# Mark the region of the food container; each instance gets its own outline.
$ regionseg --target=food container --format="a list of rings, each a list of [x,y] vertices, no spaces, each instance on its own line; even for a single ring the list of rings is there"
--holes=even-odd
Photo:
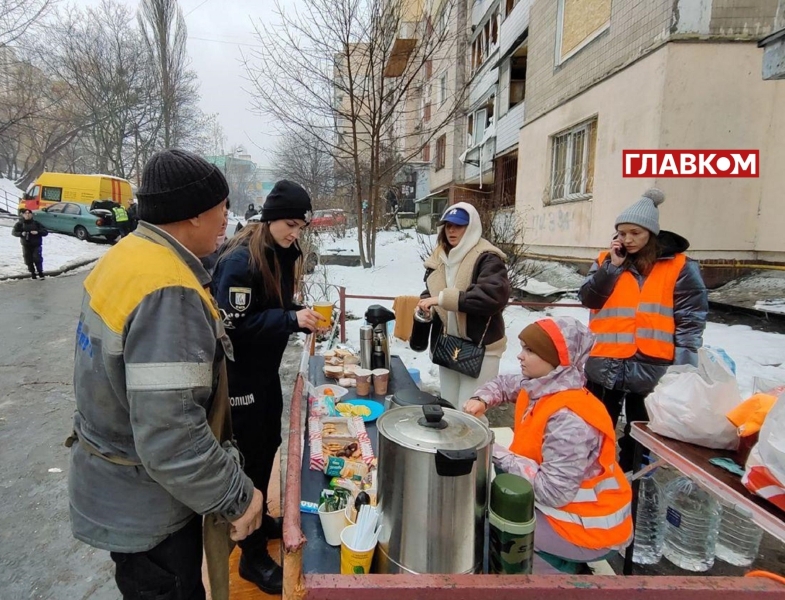
[[[471,415],[436,405],[393,408],[378,419],[378,507],[382,517],[375,571],[379,573],[476,573],[481,571],[483,561],[484,525],[488,494],[488,478],[490,469],[492,434],[486,425]]]

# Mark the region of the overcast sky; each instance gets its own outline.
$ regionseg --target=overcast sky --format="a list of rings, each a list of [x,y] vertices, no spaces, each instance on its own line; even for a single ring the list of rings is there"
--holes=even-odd
[[[227,138],[227,152],[232,145],[242,144],[260,166],[271,166],[268,156],[276,141],[270,121],[251,112],[249,94],[243,89],[248,87],[244,79],[244,69],[241,63],[241,52],[259,44],[259,39],[254,35],[251,19],[262,19],[269,24],[274,18],[275,0],[180,0],[188,30],[188,50],[193,68],[199,77],[201,94],[200,107],[206,113],[217,113]],[[78,7],[100,5],[100,0],[73,0]],[[136,12],[139,0],[119,0]],[[285,0],[287,5],[295,4],[290,0]]]

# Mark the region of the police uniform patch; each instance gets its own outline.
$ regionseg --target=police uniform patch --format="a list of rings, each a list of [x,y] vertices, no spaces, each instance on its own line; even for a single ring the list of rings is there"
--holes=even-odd
[[[241,287],[229,287],[229,303],[233,309],[239,312],[244,312],[249,308],[251,301],[251,296],[252,292],[251,288]]]

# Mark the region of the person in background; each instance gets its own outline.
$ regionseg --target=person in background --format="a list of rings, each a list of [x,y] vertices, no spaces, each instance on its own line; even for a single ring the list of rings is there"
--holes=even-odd
[[[31,275],[32,279],[45,279],[43,267],[42,238],[48,235],[48,230],[40,223],[34,219],[34,215],[30,209],[24,209],[22,213],[22,218],[17,221],[12,230],[12,235],[20,239],[23,251],[23,259]]]
[[[72,533],[78,540],[109,552],[115,564],[115,580],[124,600],[155,598],[203,600],[206,594],[202,582],[202,515],[217,515],[230,523],[232,539],[242,540],[261,525],[263,495],[243,472],[228,429],[229,404],[224,358],[232,352],[216,305],[209,292],[210,277],[197,259],[214,251],[216,239],[225,223],[226,180],[217,168],[190,152],[174,149],[156,153],[145,166],[139,191],[141,221],[138,229],[108,250],[86,278],[76,338],[74,365],[75,411],[72,434],[66,445],[71,448],[68,488]]]
[[[249,204],[248,208],[244,216],[246,220],[250,219],[250,218],[259,214],[255,207],[253,203]]]
[[[139,221],[138,214],[138,203],[136,198],[134,198],[128,209],[127,214],[128,212],[130,231],[132,232],[136,229]]]
[[[439,366],[441,397],[460,409],[476,388],[498,375],[501,357],[506,347],[505,325],[502,313],[509,299],[511,288],[507,272],[504,253],[482,237],[480,218],[475,207],[467,203],[456,203],[448,208],[442,217],[437,238],[437,245],[432,254],[424,263],[426,290],[422,293],[418,308],[425,312],[434,311],[430,345],[432,353],[438,337],[443,332],[485,346],[485,355],[478,379]]]
[[[112,212],[114,216],[114,221],[122,236],[128,235],[131,231],[129,215],[125,208],[119,203],[113,203]]]
[[[297,240],[311,218],[311,201],[306,191],[298,184],[283,180],[276,183],[263,205],[260,222],[250,222],[223,247],[214,271],[213,290],[234,348],[234,361],[228,364],[229,392],[232,409],[232,421],[238,446],[245,459],[244,470],[267,498],[267,490],[276,454],[281,443],[283,397],[279,372],[284,351],[292,333],[315,331],[320,314],[294,303],[296,265],[303,257]],[[280,594],[282,590],[282,569],[268,553],[267,540],[281,538],[281,519],[275,519],[265,510],[262,527],[240,544],[242,552],[239,567],[241,577],[256,584],[266,594]]]
[[[539,320],[523,329],[519,335],[522,350],[518,357],[522,375],[502,375],[480,387],[464,407],[465,412],[478,417],[483,416],[487,408],[507,402],[516,402],[513,441],[509,449],[497,444],[493,446],[493,461],[497,468],[525,478],[531,482],[535,497],[536,517],[534,547],[538,553],[573,562],[589,562],[626,547],[632,538],[631,489],[615,459],[615,434],[613,424],[602,403],[586,389],[583,369],[593,343],[593,336],[583,324],[570,316]]]
[[[216,248],[213,253],[201,259],[202,264],[207,271],[212,274],[216,265],[220,251],[221,246],[226,242],[226,232],[228,224],[228,219],[230,206],[230,202],[227,198],[225,210],[225,222],[216,242]]]
[[[580,301],[590,310],[590,328],[597,338],[586,366],[587,386],[605,405],[615,426],[624,404],[627,424],[620,442],[620,464],[626,473],[633,468],[634,441],[629,437],[631,421],[649,421],[644,399],[655,387],[670,365],[697,364],[697,349],[701,347],[708,311],[707,289],[702,279],[698,263],[686,257],[689,241],[671,231],[660,231],[658,206],[665,200],[664,192],[651,188],[636,202],[618,216],[615,223],[616,231],[608,251],[599,254],[579,292]]]

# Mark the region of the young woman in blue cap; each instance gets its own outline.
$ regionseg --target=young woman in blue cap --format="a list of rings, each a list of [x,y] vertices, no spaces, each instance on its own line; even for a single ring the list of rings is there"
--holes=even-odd
[[[502,313],[508,301],[511,289],[503,252],[483,238],[479,212],[470,204],[461,202],[448,207],[441,219],[436,248],[430,257],[424,262],[426,287],[417,308],[434,313],[430,344],[432,353],[438,336],[444,333],[462,338],[485,347],[485,353],[479,377],[474,378],[442,366],[439,367],[441,397],[461,409],[477,388],[498,375],[501,356],[506,348],[505,324]]]

